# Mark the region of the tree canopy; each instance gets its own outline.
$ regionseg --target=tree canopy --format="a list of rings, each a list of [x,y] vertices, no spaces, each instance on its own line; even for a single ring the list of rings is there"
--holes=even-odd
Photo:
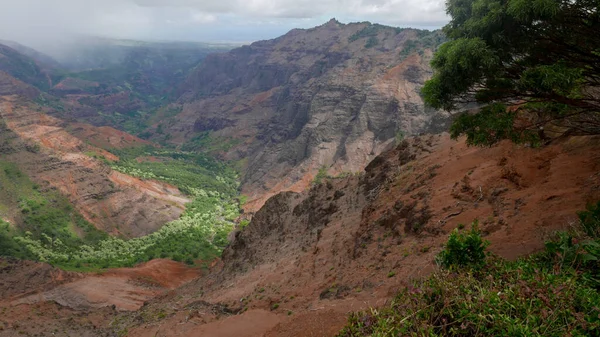
[[[457,137],[466,133],[469,144],[488,145],[507,138],[516,141],[533,141],[545,135],[538,131],[544,127],[554,128],[560,134],[600,134],[600,0],[448,0],[446,4],[451,20],[443,29],[450,41],[440,46],[432,61],[434,76],[425,85],[422,90],[425,102],[435,108],[451,111],[459,109],[469,102],[478,102],[482,107],[478,113],[464,113],[456,119],[451,129],[452,137]]]

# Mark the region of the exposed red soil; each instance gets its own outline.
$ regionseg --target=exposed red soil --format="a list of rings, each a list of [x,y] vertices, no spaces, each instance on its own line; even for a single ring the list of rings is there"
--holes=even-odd
[[[102,274],[103,277],[126,277],[132,279],[148,280],[165,289],[174,289],[198,277],[202,272],[198,269],[189,267],[175,261],[164,259],[156,259],[140,265],[134,268],[123,268],[110,270]]]
[[[600,139],[592,137],[575,138],[540,149],[533,149],[504,142],[491,148],[468,148],[463,141],[452,141],[447,135],[419,137],[403,143],[375,159],[360,176],[329,180],[302,193],[286,192],[273,197],[254,216],[250,225],[235,235],[221,262],[213,267],[211,274],[191,281],[147,301],[138,311],[129,314],[107,313],[108,317],[119,317],[119,328],[127,327],[129,336],[334,336],[345,323],[348,312],[386,305],[411,279],[424,277],[436,268],[434,259],[452,229],[477,219],[493,253],[510,259],[539,250],[552,231],[567,228],[576,221],[575,212],[584,208],[587,203],[600,199]],[[116,291],[117,284],[106,281],[122,277],[131,280],[142,274],[160,282],[171,282],[168,273],[156,274],[160,269],[152,268],[147,273],[142,266],[137,271],[119,270],[61,285],[95,282],[94,277],[104,278],[103,292]],[[176,287],[177,283],[162,283],[161,288]],[[144,291],[153,291],[149,285]]]
[[[156,198],[172,202],[173,204],[182,208],[187,203],[192,201],[182,195],[176,186],[154,180],[143,180],[115,171],[111,171],[109,175],[109,180],[121,186],[128,186],[142,190],[147,194]]]
[[[75,107],[94,108],[121,113],[126,113],[140,109],[144,106],[144,102],[134,96],[128,91],[121,91],[116,93],[95,95],[87,92],[89,87],[70,88],[61,90],[55,87],[51,92],[63,97],[61,98],[70,105]]]
[[[61,81],[52,88],[53,91],[63,93],[80,93],[85,92],[86,89],[93,88],[97,88],[99,85],[99,83],[71,77],[67,77]]]
[[[539,250],[552,231],[568,228],[576,219],[575,212],[584,208],[586,203],[600,199],[600,140],[596,138],[576,138],[538,150],[506,143],[490,148],[470,148],[462,141],[456,142],[443,135],[419,137],[385,153],[368,166],[363,176],[331,180],[302,193],[283,193],[270,199],[241,234],[237,234],[231,247],[224,252],[222,269],[203,279],[187,284],[170,297],[158,299],[142,310],[153,310],[170,306],[177,308],[159,322],[141,324],[134,330],[137,337],[158,332],[158,336],[186,336],[200,328],[208,335],[223,333],[224,322],[236,322],[236,332],[263,326],[254,336],[333,336],[345,323],[348,312],[384,305],[412,279],[423,277],[435,269],[434,257],[440,250],[449,232],[458,226],[478,219],[485,236],[491,243],[490,250],[503,257],[511,259]],[[221,318],[186,306],[201,299],[210,303],[226,304],[231,309],[247,309],[253,319],[249,322],[241,318]],[[274,312],[280,322],[270,327]]]
[[[34,99],[40,95],[40,91],[37,89],[15,78],[3,71],[0,71],[0,95],[17,95],[31,99]]]
[[[147,142],[109,127],[99,128],[83,124],[76,124],[72,127],[58,119],[45,114],[40,107],[20,100],[15,96],[1,96],[0,101],[0,116],[6,123],[7,128],[19,137],[22,143],[38,144],[39,150],[26,151],[22,148],[7,156],[7,160],[17,163],[34,180],[42,186],[50,186],[65,194],[81,214],[98,228],[112,234],[120,234],[127,237],[135,237],[149,234],[168,222],[178,218],[183,211],[185,203],[189,202],[175,186],[155,181],[144,181],[115,171],[94,156],[101,156],[109,160],[115,161],[119,158],[101,148],[90,144],[95,142],[100,146],[111,146],[124,147],[141,145]],[[71,129],[78,137],[69,133],[66,129]]]
[[[109,333],[109,323],[119,311],[127,311],[138,310],[147,301],[201,276],[201,271],[170,260],[159,259],[131,268],[114,269],[101,274],[86,274],[62,271],[45,264],[22,261],[10,261],[0,260],[0,310],[4,313],[0,319],[0,336],[48,334],[55,332],[61,335],[78,336],[102,336]],[[78,326],[71,326],[75,321]]]
[[[0,305],[11,305],[32,304],[47,301],[53,301],[72,309],[82,310],[110,306],[114,306],[119,310],[137,310],[148,300],[162,293],[166,290],[171,290],[201,276],[201,269],[191,268],[174,261],[162,259],[156,259],[133,268],[125,268],[115,269],[96,274],[92,273],[87,274],[63,271],[42,263],[14,261],[1,261],[0,269],[2,298]]]
[[[76,137],[96,147],[103,149],[109,149],[113,148],[120,149],[145,145],[151,144],[148,141],[141,139],[130,134],[107,126],[97,127],[88,124],[78,123],[73,123],[69,125],[69,132]]]

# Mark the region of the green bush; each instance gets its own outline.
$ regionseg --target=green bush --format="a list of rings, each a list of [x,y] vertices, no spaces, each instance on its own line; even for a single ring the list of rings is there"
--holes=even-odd
[[[366,50],[367,49],[371,48],[375,46],[379,43],[379,41],[376,37],[372,36],[370,36],[365,45]]]
[[[513,262],[491,259],[483,271],[477,274],[464,270],[458,273],[447,270],[437,271],[427,279],[417,282],[397,295],[390,306],[350,315],[348,325],[339,333],[338,337],[371,336],[573,336],[600,336],[600,296],[596,290],[579,284],[573,274],[556,274],[549,270],[541,269],[532,258]]]
[[[600,266],[598,262],[600,259],[600,243],[596,240],[583,239],[575,237],[572,233],[561,232],[556,234],[554,240],[550,241],[545,244],[545,251],[538,256],[539,263],[543,264],[548,268],[553,268],[565,272],[573,270],[577,270],[581,271],[581,280],[586,282],[590,286],[600,289]]]
[[[489,243],[488,241],[482,239],[481,234],[478,228],[477,221],[472,224],[471,230],[465,233],[461,233],[457,228],[451,233],[445,246],[445,249],[441,251],[437,257],[438,263],[443,267],[449,269],[468,267],[480,268],[485,262],[486,255],[485,250]]]
[[[312,182],[313,185],[318,185],[322,183],[324,179],[326,179],[328,176],[327,171],[327,167],[325,166],[321,166],[323,167],[320,167],[318,172]]]
[[[32,258],[26,248],[21,246],[16,242],[14,240],[15,231],[12,229],[10,224],[1,219],[0,220],[0,257],[10,256],[22,259]]]
[[[438,258],[442,265],[451,269],[440,269],[427,278],[416,282],[399,293],[389,306],[351,314],[347,326],[339,333],[338,337],[371,336],[541,336],[600,336],[600,274],[599,270],[600,246],[598,239],[592,239],[565,232],[558,233],[552,241],[548,242],[543,252],[514,261],[506,261],[484,253],[487,242],[482,240],[475,224],[468,233],[461,233],[456,229],[450,236],[445,249]],[[597,212],[597,207],[588,207],[587,211],[579,213],[583,227],[594,223],[593,217]],[[477,270],[469,268],[454,268],[460,266],[478,266]]]

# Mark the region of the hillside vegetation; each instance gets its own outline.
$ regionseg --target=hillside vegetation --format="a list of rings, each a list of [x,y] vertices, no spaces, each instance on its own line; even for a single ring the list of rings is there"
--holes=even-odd
[[[466,134],[468,144],[490,146],[504,139],[539,146],[554,137],[572,135],[595,135],[600,133],[600,105],[598,101],[600,41],[596,32],[600,26],[600,7],[597,2],[581,0],[571,1],[553,1],[492,0],[476,1],[449,0],[446,8],[452,19],[443,31],[451,40],[439,48],[432,61],[435,76],[424,85],[423,92],[426,102],[436,108],[454,110],[469,102],[478,102],[482,108],[475,112],[465,112],[456,118],[451,128],[453,139]],[[489,243],[483,239],[476,222],[469,231],[461,225],[451,233],[443,250],[435,257],[439,268],[428,277],[411,283],[394,298],[390,305],[350,315],[347,325],[337,336],[600,336],[600,201],[578,214],[579,221],[568,230],[555,232],[541,252],[509,262],[484,250]]]
[[[37,259],[69,267],[110,267],[129,266],[155,258],[167,258],[192,264],[197,260],[209,261],[218,256],[227,243],[227,236],[235,226],[234,220],[239,216],[238,187],[237,173],[227,166],[205,155],[157,148],[146,146],[112,151],[121,158],[118,162],[110,164],[113,169],[139,178],[163,181],[176,186],[193,200],[186,205],[186,210],[179,219],[166,224],[156,232],[146,236],[127,240],[111,237],[91,245],[84,245],[73,249],[55,244],[51,246],[46,245],[38,240],[19,239]]]
[[[15,219],[12,225],[2,219],[0,231],[0,255],[47,262],[64,268],[81,270],[128,266],[155,258],[167,258],[192,264],[199,260],[208,261],[219,255],[227,243],[227,236],[235,226],[234,220],[239,216],[238,177],[235,170],[205,155],[149,146],[110,149],[121,158],[118,162],[111,162],[95,152],[88,152],[87,155],[101,160],[112,169],[142,179],[163,181],[177,187],[191,200],[180,218],[165,225],[157,231],[146,236],[130,239],[109,236],[86,221],[73,207],[67,198],[57,191],[50,188],[42,188],[31,180],[18,164],[0,160],[0,184],[3,192],[0,196],[0,216],[4,215],[8,219]],[[33,143],[27,147],[28,151],[39,152],[41,147]]]
[[[489,254],[484,254],[485,243],[476,227],[469,231],[456,229],[450,236],[445,248],[438,256],[438,262],[445,268],[435,272],[427,278],[415,282],[397,295],[389,306],[351,315],[348,326],[343,329],[338,336],[512,336],[600,336],[600,268],[598,263],[600,255],[600,203],[579,214],[580,225],[569,232],[558,232],[554,239],[546,243],[546,248],[543,252],[511,262]]]
[[[3,192],[0,196],[0,214],[17,213],[19,226],[14,226],[0,218],[0,256],[11,256],[21,258],[35,258],[30,249],[20,243],[21,235],[42,240],[59,242],[70,249],[74,249],[85,243],[94,244],[108,237],[105,233],[98,231],[74,210],[68,200],[58,192],[50,190],[41,190],[39,185],[33,182],[13,163],[0,160],[0,182]]]

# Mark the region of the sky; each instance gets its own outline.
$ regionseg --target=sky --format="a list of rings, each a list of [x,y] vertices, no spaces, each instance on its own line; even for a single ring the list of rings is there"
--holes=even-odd
[[[247,42],[278,37],[293,28],[310,28],[324,23],[333,17],[342,22],[369,21],[393,26],[435,29],[444,25],[448,20],[445,11],[444,0],[0,0],[0,39],[10,39],[35,47],[57,43],[68,40],[74,35],[89,35],[147,40],[167,40],[221,42]]]

